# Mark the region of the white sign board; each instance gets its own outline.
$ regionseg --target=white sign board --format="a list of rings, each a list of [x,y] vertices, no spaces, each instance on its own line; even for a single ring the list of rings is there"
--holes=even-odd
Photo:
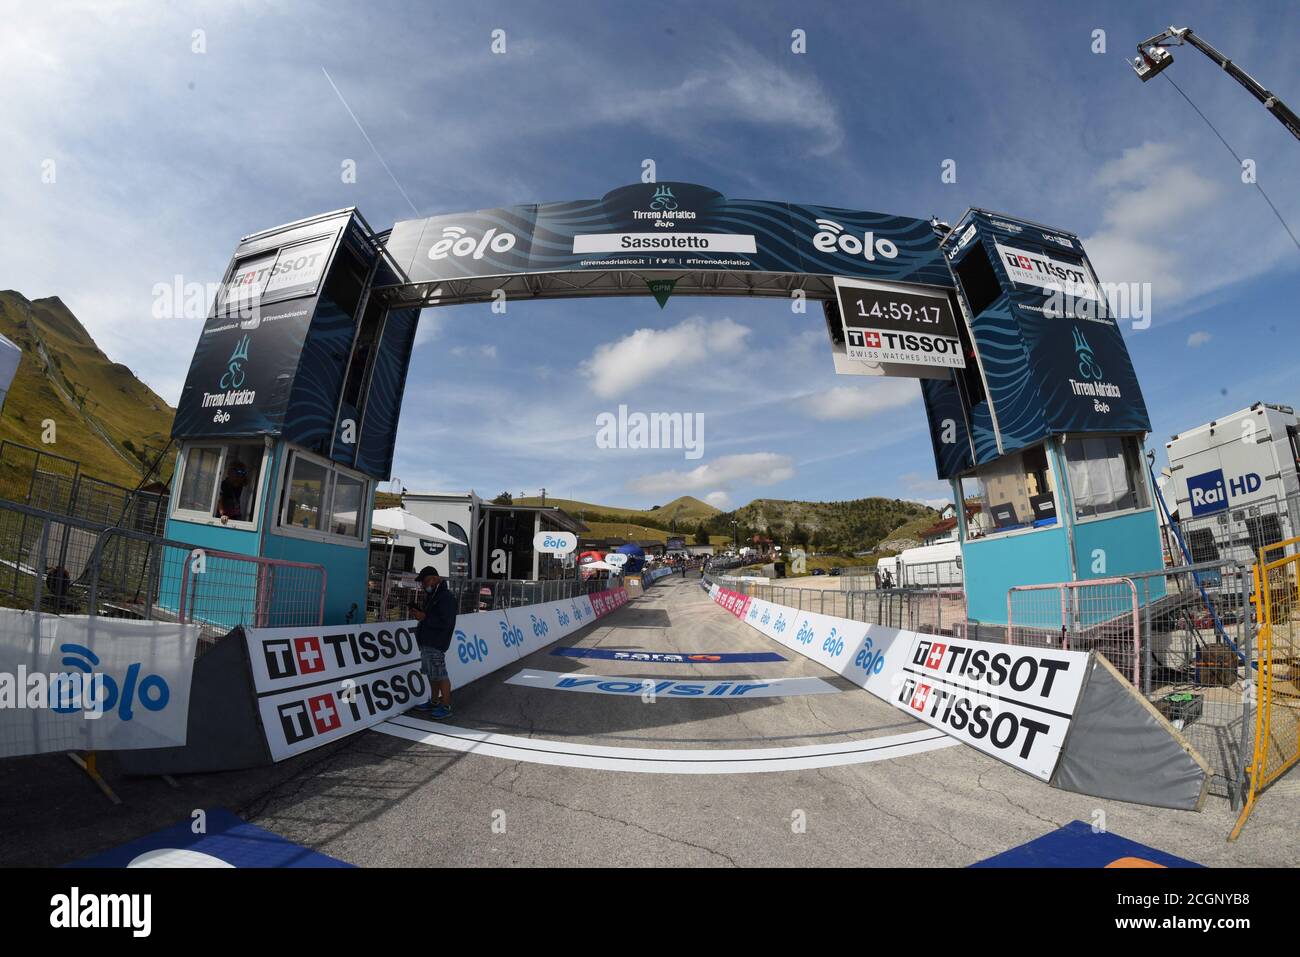
[[[1074,652],[951,639],[944,636],[915,634],[908,660],[904,663],[891,699],[895,706],[967,744],[1043,780],[1051,779],[1080,693],[1089,656],[1087,652]]]
[[[156,621],[47,615],[0,608],[0,757],[69,750],[125,750],[181,746],[186,743],[191,681],[199,626]]]
[[[414,620],[358,626],[336,625],[245,630],[249,659],[263,727],[272,759],[277,761],[309,750],[388,719],[428,699],[429,685],[422,672]]]
[[[1015,284],[1032,286],[1048,291],[1059,291],[1070,298],[1100,300],[1101,296],[1083,263],[1060,260],[1040,252],[995,243],[996,250],[1009,277]]]
[[[566,532],[544,531],[536,534],[533,540],[533,545],[535,550],[542,553],[560,555],[566,555],[575,551],[578,543],[576,535]]]

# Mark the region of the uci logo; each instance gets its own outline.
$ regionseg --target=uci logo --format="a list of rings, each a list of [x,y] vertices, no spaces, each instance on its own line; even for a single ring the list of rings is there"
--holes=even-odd
[[[463,631],[458,630],[454,633],[458,643],[457,654],[463,664],[467,664],[471,661],[485,661],[490,652],[487,642],[475,635],[470,639]]]
[[[877,255],[887,259],[895,259],[898,254],[898,247],[887,238],[875,238],[873,231],[864,232],[862,239],[852,234],[844,232],[844,227],[834,221],[823,219],[816,219],[820,231],[814,235],[812,241],[815,248],[822,252],[834,252],[838,250],[853,256],[862,255],[867,261],[874,261]]]
[[[487,250],[500,254],[507,252],[516,245],[517,238],[514,234],[507,232],[498,233],[495,227],[491,228],[479,239],[469,236],[465,228],[453,225],[444,227],[443,236],[430,247],[427,258],[435,261],[447,258],[448,254],[458,257],[469,256],[476,261],[483,258]]]

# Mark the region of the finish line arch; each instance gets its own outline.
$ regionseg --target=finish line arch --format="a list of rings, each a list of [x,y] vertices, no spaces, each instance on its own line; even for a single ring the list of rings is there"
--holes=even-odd
[[[621,186],[598,199],[522,205],[403,221],[376,233],[353,207],[248,235],[237,246],[194,352],[172,431],[180,444],[167,537],[216,550],[326,566],[325,625],[364,620],[370,517],[377,482],[390,477],[399,414],[421,309],[496,300],[666,295],[797,297],[822,303],[837,372],[919,378],[939,477],[950,480],[960,505],[960,478],[1039,446],[1057,482],[1052,497],[1067,501],[1066,436],[1143,436],[1151,428],[1128,351],[1083,248],[1073,233],[981,210],[969,210],[954,228],[929,220],[829,206],[735,199],[695,183],[667,182]],[[983,620],[998,620],[1008,583],[1019,584],[1080,578],[1080,549],[1112,546],[1123,571],[1160,567],[1154,512],[1147,508],[1138,528],[1092,522],[1085,537],[1076,533],[1073,509],[1064,508],[1052,533],[964,546],[967,599]],[[244,480],[232,497],[221,484],[241,468]],[[1048,308],[1064,295],[1064,312]]]

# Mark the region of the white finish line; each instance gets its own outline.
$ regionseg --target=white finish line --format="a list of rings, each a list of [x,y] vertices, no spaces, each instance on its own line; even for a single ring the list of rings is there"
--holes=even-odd
[[[372,730],[453,751],[546,765],[640,773],[694,774],[758,773],[800,770],[869,763],[956,746],[960,743],[937,729],[927,728],[915,732],[821,745],[744,749],[669,749],[597,746],[571,742],[527,738],[433,723],[403,716],[375,726]]]

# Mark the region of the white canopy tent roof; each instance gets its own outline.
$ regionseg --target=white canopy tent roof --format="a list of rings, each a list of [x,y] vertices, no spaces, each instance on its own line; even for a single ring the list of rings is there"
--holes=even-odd
[[[435,541],[453,545],[468,545],[465,541],[438,528],[400,507],[374,510],[372,517],[372,528],[381,533],[387,532],[397,535],[405,534],[414,536],[422,540]]]

